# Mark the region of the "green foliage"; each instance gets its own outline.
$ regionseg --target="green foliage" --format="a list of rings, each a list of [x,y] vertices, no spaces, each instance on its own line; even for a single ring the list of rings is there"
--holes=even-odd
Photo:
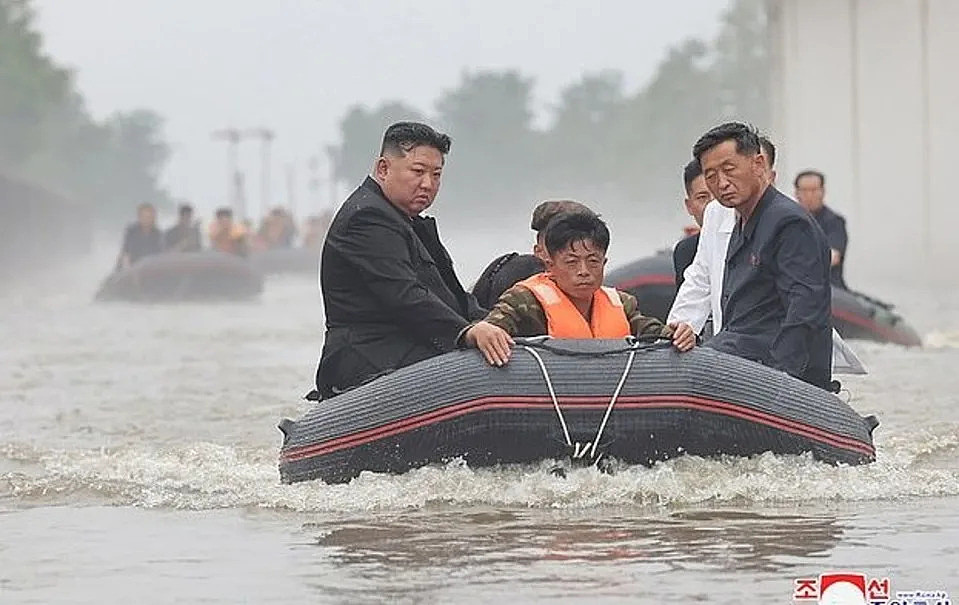
[[[457,203],[444,205],[444,211],[464,217],[525,215],[537,200],[556,196],[610,200],[675,210],[679,204],[662,204],[680,195],[682,167],[690,160],[692,144],[708,127],[730,119],[741,119],[765,128],[769,120],[765,14],[763,0],[735,0],[726,14],[716,41],[687,40],[670,49],[649,82],[631,95],[624,90],[622,75],[616,72],[589,73],[562,91],[545,130],[534,129],[531,109],[533,81],[513,70],[464,73],[458,85],[440,95],[429,123],[452,135],[451,166],[444,175],[443,197]],[[352,186],[370,168],[383,130],[395,118],[421,115],[415,110],[394,102],[372,112],[355,106],[341,122],[342,143],[335,150],[338,180]]]
[[[115,115],[101,123],[94,120],[86,110],[69,71],[57,65],[43,53],[41,35],[34,29],[30,0],[0,0],[0,171],[31,181],[89,206],[97,216],[126,215],[134,204],[147,201],[160,205],[169,203],[166,193],[158,186],[159,175],[167,159],[168,149],[162,138],[162,121],[154,112],[139,110]]]

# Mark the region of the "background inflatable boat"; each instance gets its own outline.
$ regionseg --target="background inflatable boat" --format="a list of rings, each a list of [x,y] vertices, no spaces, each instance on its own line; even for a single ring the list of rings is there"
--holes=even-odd
[[[861,464],[875,460],[871,432],[878,423],[873,417],[863,418],[836,396],[766,367],[705,348],[679,355],[666,343],[633,346],[619,340],[562,340],[517,344],[511,362],[504,368],[491,368],[476,350],[454,352],[415,364],[329,400],[319,402],[299,421],[284,420],[279,426],[284,435],[279,467],[284,483],[318,479],[331,483],[348,481],[363,471],[398,473],[417,467],[461,457],[472,467],[556,459],[594,460],[602,456],[633,464],[649,464],[684,454],[749,456],[769,451],[781,454],[811,453],[818,459],[833,463]]]
[[[892,343],[908,346],[921,346],[922,342],[916,330],[907,324],[901,316],[894,312],[892,306],[865,295],[840,288],[832,288],[832,311],[834,326],[844,339],[861,339]],[[665,250],[655,255],[637,260],[608,272],[606,280],[607,284],[636,295],[643,313],[665,320],[676,294],[676,287],[671,250]]]
[[[250,260],[255,268],[265,275],[282,274],[299,274],[308,275],[315,280],[318,273],[320,251],[306,248],[285,248],[253,252],[250,256]]]
[[[193,253],[167,253],[146,257],[127,269],[117,272],[105,280],[96,296],[98,301],[119,300],[138,302],[159,302],[213,300],[239,300],[251,298],[261,294],[263,287],[263,277],[244,259],[236,256],[215,251],[205,251]]]

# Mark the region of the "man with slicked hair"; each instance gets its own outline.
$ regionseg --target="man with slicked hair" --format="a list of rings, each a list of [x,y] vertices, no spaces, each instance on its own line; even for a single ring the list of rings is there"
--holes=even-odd
[[[711,347],[777,368],[811,384],[832,390],[832,336],[829,249],[823,231],[809,214],[773,186],[758,133],[748,125],[731,121],[716,127],[704,134],[694,145],[693,154],[702,167],[707,187],[720,204],[735,211],[735,222],[726,253],[721,297],[723,327],[708,343]]]
[[[326,319],[326,334],[316,379],[317,392],[309,398],[327,398],[413,363],[453,350],[456,337],[470,322],[484,317],[486,312],[462,286],[455,273],[451,257],[440,240],[435,220],[421,215],[432,205],[439,189],[446,156],[452,143],[449,137],[422,123],[398,122],[387,128],[373,172],[346,200],[331,223],[321,254],[320,283]]]

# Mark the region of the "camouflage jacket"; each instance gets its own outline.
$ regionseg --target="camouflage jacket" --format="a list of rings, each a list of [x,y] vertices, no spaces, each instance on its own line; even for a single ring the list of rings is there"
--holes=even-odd
[[[501,328],[513,336],[526,337],[548,334],[547,320],[545,312],[534,294],[525,287],[516,285],[503,293],[484,320]],[[629,293],[618,291],[633,335],[637,337],[654,337],[671,338],[674,330],[653,317],[647,317],[640,313],[637,299]],[[458,340],[462,340],[465,329]]]

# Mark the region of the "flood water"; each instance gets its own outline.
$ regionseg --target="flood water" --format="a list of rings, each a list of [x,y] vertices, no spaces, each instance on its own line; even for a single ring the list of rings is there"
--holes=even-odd
[[[277,469],[278,420],[303,414],[322,334],[322,311],[314,277],[272,279],[261,300],[245,304],[148,306],[91,302],[107,256],[3,289],[0,300],[0,603],[211,603],[498,602],[792,603],[793,579],[839,569],[889,578],[897,590],[959,590],[959,297],[956,291],[869,283],[873,293],[893,299],[930,345],[919,351],[881,344],[853,343],[872,373],[844,380],[854,409],[879,416],[877,463],[857,468],[825,466],[804,457],[763,456],[748,460],[677,459],[650,469],[633,467],[611,476],[580,468],[564,479],[548,474],[547,466],[473,470],[454,462],[397,476],[364,475],[349,485],[280,485]],[[471,256],[464,275],[475,275],[486,253]]]

